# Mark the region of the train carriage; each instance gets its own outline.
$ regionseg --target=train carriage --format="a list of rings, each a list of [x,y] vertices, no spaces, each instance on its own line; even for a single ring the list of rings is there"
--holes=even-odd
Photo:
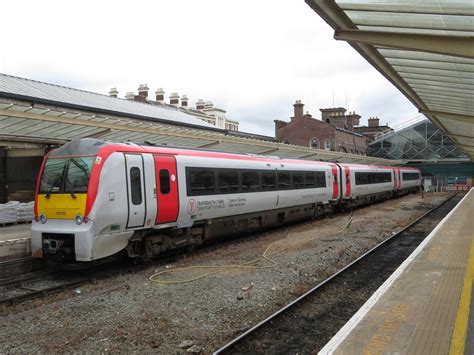
[[[163,147],[140,146],[129,143],[113,143],[90,139],[81,139],[67,144],[49,153],[43,164],[36,191],[35,216],[32,226],[32,255],[38,257],[62,261],[87,262],[98,260],[126,251],[129,257],[155,256],[169,249],[199,245],[210,239],[282,224],[292,221],[319,216],[351,203],[389,197],[395,192],[395,168],[320,162]],[[399,188],[412,188],[417,180],[406,180]],[[402,178],[414,170],[404,171],[400,172]]]

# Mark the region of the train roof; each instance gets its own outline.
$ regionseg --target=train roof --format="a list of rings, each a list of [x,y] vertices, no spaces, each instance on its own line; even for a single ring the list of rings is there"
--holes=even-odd
[[[69,142],[58,148],[51,151],[49,157],[53,158],[69,156],[93,156],[98,155],[101,151],[110,153],[115,152],[126,152],[176,155],[208,158],[235,159],[250,161],[281,163],[292,164],[302,164],[335,166],[335,162],[316,161],[297,159],[288,159],[271,156],[230,153],[201,149],[184,148],[163,146],[147,146],[126,142],[125,143],[105,141],[91,138],[85,138]],[[380,169],[391,169],[394,167],[386,166],[376,166],[359,164],[337,163],[341,166],[346,167]],[[419,171],[418,169],[409,167],[401,167],[398,169]]]
[[[208,158],[237,159],[251,161],[282,163],[311,164],[331,166],[335,166],[334,162],[314,161],[298,159],[288,159],[270,156],[247,154],[241,154],[221,152],[209,150],[161,146],[149,146],[139,145],[132,143],[121,143],[111,142],[90,138],[85,138],[69,142],[58,148],[51,151],[48,157],[55,158],[70,156],[90,156],[97,155],[102,152],[124,152],[160,154],[165,154]]]

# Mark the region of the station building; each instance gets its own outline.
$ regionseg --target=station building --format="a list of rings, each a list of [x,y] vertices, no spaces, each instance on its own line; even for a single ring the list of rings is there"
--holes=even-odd
[[[298,99],[294,105],[294,115],[289,122],[279,120],[275,120],[275,136],[278,141],[285,143],[311,147],[311,148],[362,155],[366,155],[368,142],[370,137],[362,133],[356,132],[355,128],[359,123],[361,116],[353,112],[346,113],[346,109],[341,107],[321,109],[321,119],[313,118],[311,114],[304,112],[304,104]]]
[[[387,133],[393,131],[393,129],[386,124],[384,125],[380,125],[380,119],[377,117],[369,117],[368,120],[368,126],[358,126],[354,127],[354,132],[370,137],[372,139],[374,139],[379,135],[383,133]]]
[[[226,112],[224,109],[216,107],[211,101],[206,101],[199,99],[196,103],[194,108],[189,106],[189,100],[186,94],[181,96],[177,93],[171,93],[169,97],[169,104],[165,100],[165,92],[162,88],[158,88],[155,92],[155,98],[154,100],[149,97],[149,87],[145,84],[140,84],[138,90],[138,95],[133,92],[126,92],[125,99],[169,108],[174,109],[178,109],[188,114],[192,115],[205,122],[213,125],[219,128],[234,131],[239,131],[239,122],[226,117]],[[109,96],[116,98],[118,98],[118,90],[114,87],[109,92]]]

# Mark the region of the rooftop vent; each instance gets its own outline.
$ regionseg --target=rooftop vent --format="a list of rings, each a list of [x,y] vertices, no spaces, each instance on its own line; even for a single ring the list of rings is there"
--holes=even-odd
[[[162,104],[164,104],[164,96],[165,92],[162,88],[158,88],[155,93],[156,97],[156,101]]]
[[[109,96],[112,97],[117,98],[119,92],[118,91],[115,87],[113,88],[111,88],[109,92]]]
[[[171,93],[170,98],[170,104],[175,106],[179,106],[179,97],[178,93]]]

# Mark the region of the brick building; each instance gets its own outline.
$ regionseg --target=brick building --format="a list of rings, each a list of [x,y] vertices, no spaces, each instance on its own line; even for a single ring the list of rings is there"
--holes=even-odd
[[[362,134],[368,136],[372,139],[374,139],[378,134],[383,132],[384,133],[389,132],[394,130],[387,125],[380,125],[380,119],[377,117],[370,117],[368,120],[368,126],[362,126],[354,127],[354,132]]]
[[[304,115],[304,104],[298,99],[294,105],[294,115],[289,122],[279,120],[275,120],[275,136],[278,141],[303,146],[308,146],[318,149],[322,149],[362,155],[366,155],[368,142],[370,138],[362,134],[354,132],[354,126],[359,125],[360,116],[353,112],[346,113],[346,109],[341,107],[336,108],[320,109],[321,113],[321,120],[312,117],[308,112]]]

